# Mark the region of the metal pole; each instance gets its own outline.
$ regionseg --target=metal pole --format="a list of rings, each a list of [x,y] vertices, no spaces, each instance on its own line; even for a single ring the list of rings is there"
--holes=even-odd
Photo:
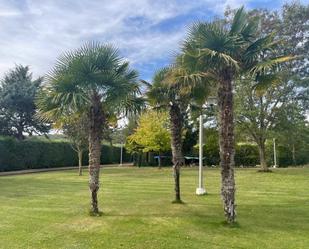
[[[123,162],[123,137],[121,137],[121,143],[120,158],[120,162],[119,166],[122,166]]]
[[[122,164],[123,160],[123,144],[121,144],[120,157],[120,162],[119,166],[122,166],[123,162]]]
[[[199,184],[197,189],[196,190],[196,194],[199,195],[203,195],[207,192],[206,191],[203,185],[203,118],[202,113],[199,118]]]
[[[276,140],[277,139],[273,138],[273,143],[274,157],[274,168],[277,168],[277,163],[276,148]]]

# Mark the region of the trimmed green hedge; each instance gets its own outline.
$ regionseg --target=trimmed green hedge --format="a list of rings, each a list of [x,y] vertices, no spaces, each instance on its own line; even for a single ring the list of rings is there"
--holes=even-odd
[[[254,166],[258,164],[259,164],[259,156],[258,149],[256,145],[248,144],[240,144],[235,146],[235,165],[238,166]],[[220,159],[219,151],[219,147],[218,144],[207,144],[204,149],[205,163],[207,165],[219,165]]]
[[[78,165],[78,160],[76,152],[71,147],[69,143],[64,141],[57,141],[27,140],[19,141],[13,138],[7,137],[2,137],[0,140],[0,171],[7,171],[27,169],[46,168],[72,166]],[[102,150],[101,163],[103,164],[118,163],[120,156],[120,147],[113,147],[106,145],[102,145]],[[123,162],[129,162],[131,159],[131,155],[124,151]],[[88,153],[84,153],[83,165],[88,165]]]

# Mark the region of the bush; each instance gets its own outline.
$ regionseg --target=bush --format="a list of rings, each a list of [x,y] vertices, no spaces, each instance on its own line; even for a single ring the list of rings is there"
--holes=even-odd
[[[258,164],[259,164],[259,158],[258,149],[256,145],[250,144],[237,144],[235,147],[235,165],[238,166],[254,166]],[[214,143],[212,144],[207,143],[204,149],[205,164],[210,166],[211,165],[219,165],[220,161],[220,158],[219,145]]]
[[[48,168],[57,167],[74,166],[78,164],[78,160],[76,152],[72,149],[70,144],[65,141],[60,141],[31,139],[20,141],[10,137],[2,137],[0,140],[0,171],[6,171],[27,169]],[[120,155],[120,147],[113,147],[106,145],[102,145],[101,164],[119,163]],[[131,158],[130,154],[126,153],[124,148],[123,155],[123,162],[129,162]],[[88,165],[88,153],[84,153],[83,164]]]
[[[236,149],[235,154],[235,165],[238,166],[256,166],[258,163],[259,165],[259,153],[257,145],[249,144],[237,144],[235,148]]]

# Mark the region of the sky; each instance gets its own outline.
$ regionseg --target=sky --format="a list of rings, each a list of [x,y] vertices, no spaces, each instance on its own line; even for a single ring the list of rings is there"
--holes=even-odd
[[[45,75],[53,66],[56,60],[62,53],[77,48],[88,41],[96,41],[113,44],[118,47],[122,56],[130,61],[133,68],[138,69],[141,79],[150,80],[154,72],[171,61],[186,33],[186,28],[193,22],[199,20],[210,20],[223,15],[224,9],[228,6],[235,8],[244,5],[247,9],[258,8],[279,9],[286,1],[280,0],[153,0],[0,0],[0,79],[11,68],[16,64],[29,65],[35,77]],[[299,2],[308,4],[309,0],[303,0]]]

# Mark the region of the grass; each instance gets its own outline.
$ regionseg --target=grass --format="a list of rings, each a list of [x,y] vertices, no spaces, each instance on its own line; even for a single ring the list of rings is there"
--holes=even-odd
[[[37,248],[41,249],[56,248],[80,248],[84,249],[91,248],[155,249],[166,248],[184,249],[205,248],[222,248],[226,249],[235,248],[281,248],[309,248],[309,199],[308,190],[309,168],[274,169],[272,174],[262,174],[253,169],[236,169],[238,224],[231,226],[225,225],[219,192],[220,188],[220,173],[218,169],[206,169],[206,186],[208,194],[204,196],[195,196],[195,190],[197,183],[197,169],[183,169],[181,183],[184,205],[173,205],[173,182],[171,169],[139,168],[107,168],[102,170],[99,204],[103,213],[100,217],[91,217],[88,212],[89,202],[89,194],[87,186],[87,175],[79,177],[75,171],[67,171],[3,177],[0,178],[0,248],[10,249],[21,248]]]

